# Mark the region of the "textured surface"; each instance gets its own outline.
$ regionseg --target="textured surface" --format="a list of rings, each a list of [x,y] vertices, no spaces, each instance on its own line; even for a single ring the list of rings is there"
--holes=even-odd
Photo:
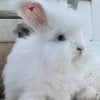
[[[3,89],[2,78],[1,74],[2,76],[2,71],[6,62],[6,60],[7,56],[11,50],[13,43],[0,43],[0,98],[4,97],[3,96]]]

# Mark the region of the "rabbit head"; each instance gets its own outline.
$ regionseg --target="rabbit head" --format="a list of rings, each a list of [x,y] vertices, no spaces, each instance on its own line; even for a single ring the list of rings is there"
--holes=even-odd
[[[37,60],[38,62],[40,58],[41,58],[45,64],[45,65],[49,66],[63,66],[65,63],[65,65],[72,64],[81,59],[82,58],[85,51],[84,49],[85,49],[83,40],[83,36],[81,30],[81,24],[79,20],[80,20],[77,12],[71,8],[69,8],[66,4],[62,2],[63,3],[48,1],[39,0],[41,1],[35,2],[31,2],[33,1],[27,2],[21,2],[17,7],[18,14],[22,17],[25,23],[31,27],[34,31],[34,35],[30,35],[26,40],[25,38],[25,42],[28,47],[26,48],[29,49],[35,49],[33,53],[33,56],[40,53],[41,51],[41,54]],[[30,45],[32,46],[29,47],[29,44]],[[35,60],[37,59],[35,58],[34,58]]]

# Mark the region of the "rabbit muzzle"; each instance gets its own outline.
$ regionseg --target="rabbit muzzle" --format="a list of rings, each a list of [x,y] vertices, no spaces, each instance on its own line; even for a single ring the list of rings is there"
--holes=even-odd
[[[78,53],[79,56],[81,56],[84,51],[84,47],[82,46],[78,46],[76,49]]]

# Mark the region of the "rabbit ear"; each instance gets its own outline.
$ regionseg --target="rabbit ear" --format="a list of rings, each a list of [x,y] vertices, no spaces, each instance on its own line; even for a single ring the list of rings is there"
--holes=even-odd
[[[45,12],[42,6],[40,5],[42,4],[30,2],[24,2],[23,4],[22,2],[19,8],[20,13],[22,18],[33,28],[38,28],[43,26],[47,26],[47,20]]]
[[[73,9],[77,9],[78,3],[79,0],[70,0],[66,1],[69,2],[67,3],[71,5]]]

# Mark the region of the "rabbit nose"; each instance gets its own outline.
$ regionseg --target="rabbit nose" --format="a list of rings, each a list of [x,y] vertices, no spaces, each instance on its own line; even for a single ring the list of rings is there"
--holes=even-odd
[[[80,54],[84,51],[84,47],[80,47],[82,46],[76,48],[77,50]]]

